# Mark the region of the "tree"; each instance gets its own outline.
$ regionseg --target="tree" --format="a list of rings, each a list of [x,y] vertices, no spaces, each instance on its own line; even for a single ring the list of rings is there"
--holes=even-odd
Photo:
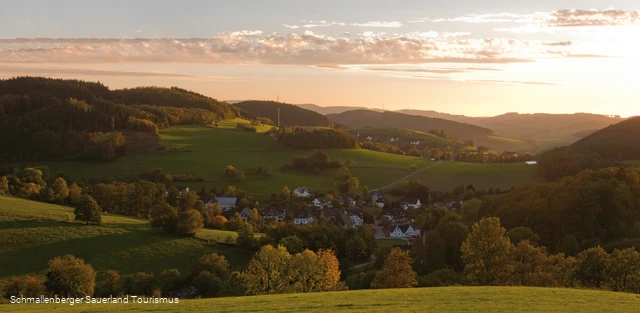
[[[174,233],[176,230],[178,219],[178,215],[177,211],[174,207],[169,204],[165,202],[159,205],[152,209],[151,214],[151,223],[152,227],[157,228],[162,228],[165,232]]]
[[[202,271],[193,279],[193,283],[197,290],[206,297],[213,297],[219,293],[222,289],[224,285],[224,281],[212,273],[207,271]]]
[[[201,272],[206,271],[222,279],[226,278],[229,272],[229,263],[224,256],[220,255],[216,253],[210,253],[202,256],[198,261],[195,266],[193,273],[197,274]]]
[[[0,195],[7,195],[10,193],[9,190],[9,182],[7,177],[6,176],[2,176],[1,178],[0,176]]]
[[[468,225],[472,225],[474,223],[479,220],[480,216],[479,215],[479,211],[481,204],[482,206],[482,201],[477,198],[474,198],[468,201],[465,201],[461,208],[461,212],[463,221]]]
[[[238,229],[238,236],[236,241],[236,245],[241,248],[250,249],[254,247],[256,242],[254,234],[253,227],[250,223],[246,222],[242,222]]]
[[[66,256],[57,257],[49,261],[45,284],[47,291],[54,295],[65,297],[81,297],[94,295],[96,272],[90,264],[85,264],[83,259],[77,258],[71,255],[64,255]]]
[[[223,216],[221,215],[219,215],[214,217],[210,224],[213,229],[223,229],[225,224],[226,222],[227,224],[227,219]]]
[[[470,282],[476,285],[502,285],[506,282],[512,270],[512,263],[510,259],[510,252],[512,246],[508,238],[505,237],[506,230],[500,226],[500,219],[493,217],[483,218],[472,226],[472,231],[461,246],[462,258],[465,264],[465,271]]]
[[[291,196],[291,191],[287,186],[283,186],[281,190],[281,194],[282,198],[286,200],[290,198]]]
[[[54,182],[52,188],[53,192],[53,196],[56,203],[60,204],[64,204],[64,203],[69,195],[69,191],[66,180],[62,177],[58,177]]]
[[[261,225],[263,220],[262,217],[258,211],[257,208],[253,208],[248,219],[248,222],[252,224],[255,227],[257,227]]]
[[[371,288],[375,289],[394,288],[409,288],[417,286],[416,273],[412,267],[412,260],[409,254],[409,251],[404,251],[398,248],[393,248],[385,260],[383,267],[380,271],[377,272],[375,277],[371,284]]]
[[[176,269],[169,269],[162,272],[159,277],[159,284],[163,295],[167,295],[169,291],[179,290],[182,286],[182,280],[180,271]]]
[[[116,296],[120,293],[122,289],[121,282],[121,278],[119,272],[115,270],[108,270],[104,272],[104,280],[100,284],[98,290],[99,290],[98,294],[105,297],[112,296]]]
[[[25,287],[25,283],[24,279],[20,277],[15,276],[10,278],[9,278],[2,288],[2,297],[6,299],[10,298],[12,296],[19,296],[24,293],[23,292]]]
[[[598,246],[583,251],[578,254],[575,275],[576,279],[585,287],[590,287],[601,288],[607,280],[607,272],[611,261],[609,255],[605,250]]]
[[[615,249],[610,257],[610,263],[607,271],[610,281],[610,286],[613,291],[629,292],[631,284],[637,286],[640,281],[640,254],[633,247],[622,250]]]
[[[223,178],[224,179],[231,181],[241,181],[245,179],[245,173],[242,171],[237,169],[231,165],[228,165],[225,169],[224,171]]]
[[[101,222],[101,217],[102,211],[94,199],[89,195],[82,195],[76,205],[74,212],[76,220],[85,221],[88,226],[89,223],[100,224]]]
[[[506,232],[506,237],[508,237],[512,243],[516,245],[523,241],[527,241],[534,246],[537,246],[537,241],[539,240],[539,236],[533,232],[530,228],[521,226],[510,229],[510,230]]]
[[[256,295],[261,294],[283,293],[289,286],[289,274],[288,272],[291,256],[283,246],[274,247],[270,245],[265,245],[255,254],[253,259],[251,260],[245,273],[247,285],[248,293]]]
[[[285,247],[287,251],[291,254],[295,254],[299,253],[303,251],[303,243],[301,239],[295,235],[293,235],[286,237],[282,238],[279,242],[279,245],[281,245]]]
[[[82,188],[77,185],[76,183],[72,183],[70,187],[69,185],[69,199],[71,204],[74,205],[78,203],[80,199],[82,191]]]
[[[202,216],[200,212],[192,209],[185,212],[181,212],[178,216],[176,227],[176,233],[182,235],[190,236],[194,236],[204,225]]]
[[[513,268],[513,272],[510,276],[510,284],[514,285],[533,286],[549,286],[553,284],[553,279],[547,272],[547,254],[544,247],[536,247],[530,244],[529,240],[523,240],[518,243],[516,247],[512,250]]]
[[[369,257],[367,250],[367,245],[364,239],[359,235],[355,235],[347,241],[346,245],[347,247],[347,257],[350,261],[354,261],[363,260]]]
[[[333,251],[320,249],[317,254],[312,251],[308,250],[296,254],[291,258],[289,275],[292,282],[292,286],[295,291],[306,292],[315,292],[332,290],[336,286],[340,279],[339,263]]]
[[[131,275],[126,275],[123,279],[123,288],[125,293],[136,295],[145,296],[150,296],[154,293],[156,284],[154,275],[143,272],[139,272]]]

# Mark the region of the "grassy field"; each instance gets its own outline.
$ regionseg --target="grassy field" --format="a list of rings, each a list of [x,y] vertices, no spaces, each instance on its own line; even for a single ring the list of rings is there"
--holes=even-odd
[[[382,136],[386,138],[389,137],[400,137],[400,139],[407,139],[418,140],[429,143],[429,145],[445,146],[453,144],[452,142],[444,138],[428,133],[408,129],[388,127],[377,127],[375,128],[370,127],[366,128],[349,129],[348,132],[354,135],[360,134],[360,136]]]
[[[160,131],[160,136],[167,147],[180,147],[185,151],[167,153],[128,155],[108,163],[66,162],[42,162],[27,164],[13,164],[17,166],[28,165],[45,165],[50,167],[52,173],[63,172],[74,180],[94,178],[121,178],[127,176],[140,174],[158,166],[168,173],[194,173],[204,177],[204,182],[179,183],[198,191],[203,185],[207,188],[225,188],[229,185],[233,185],[259,197],[267,197],[273,192],[279,193],[283,185],[292,189],[298,186],[306,186],[313,190],[327,191],[333,186],[336,169],[327,169],[319,175],[303,172],[280,172],[279,167],[290,162],[293,157],[310,155],[312,151],[282,148],[272,137],[263,134],[227,129],[221,123],[220,128],[196,126],[174,127]],[[359,180],[362,187],[366,185],[373,189],[411,173],[408,165],[413,164],[423,167],[435,163],[430,160],[357,149],[331,149],[325,151],[334,159],[346,159],[350,157],[358,163],[351,171]],[[272,171],[274,178],[266,180],[250,176],[243,182],[226,182],[221,180],[221,174],[228,164],[240,169],[263,167]]]
[[[429,186],[432,190],[446,191],[450,191],[461,184],[467,185],[472,184],[478,189],[499,188],[503,190],[529,183],[541,182],[537,172],[537,165],[528,165],[524,162],[500,164],[487,164],[455,162],[443,162],[442,164],[411,177],[411,179],[423,182]]]
[[[377,248],[379,249],[383,249],[388,247],[392,247],[395,245],[405,245],[407,244],[407,240],[405,240],[397,238],[386,238],[382,239],[378,239],[376,240]]]
[[[317,293],[277,295],[191,300],[180,300],[178,304],[133,304],[131,300],[126,304],[78,304],[71,306],[67,304],[48,305],[16,304],[0,305],[0,311],[7,312],[134,312],[143,310],[149,312],[198,312],[202,311],[225,312],[402,312],[569,312],[614,312],[618,313],[637,312],[640,305],[640,296],[632,294],[599,291],[568,289],[518,287],[442,287],[436,288],[369,290]]]
[[[43,275],[49,260],[59,255],[72,254],[93,265],[98,272],[113,268],[125,274],[143,271],[158,274],[167,268],[177,268],[185,275],[189,272],[196,260],[205,253],[216,252],[226,256],[233,267],[242,268],[251,257],[237,248],[220,245],[210,245],[199,239],[178,237],[161,233],[150,229],[147,220],[113,215],[104,215],[102,226],[87,226],[77,223],[63,222],[73,218],[72,209],[64,207],[0,196],[0,283],[11,276],[30,274]],[[209,236],[209,230],[203,230],[202,236]]]

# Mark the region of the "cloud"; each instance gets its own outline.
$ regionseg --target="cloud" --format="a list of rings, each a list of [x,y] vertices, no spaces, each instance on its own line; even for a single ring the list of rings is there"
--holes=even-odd
[[[213,81],[247,81],[252,79],[230,77],[198,75],[191,74],[164,72],[134,71],[108,70],[64,67],[44,67],[10,66],[2,65],[0,68],[0,76],[5,77],[12,77],[20,75],[42,75],[60,77],[64,77],[68,76],[72,77],[83,76],[118,77],[153,78],[182,79],[187,79]]]
[[[135,33],[140,33],[143,31],[139,29],[135,31],[137,32]]]
[[[543,42],[497,38],[476,39],[451,37],[447,38],[434,32],[399,34],[366,34],[371,36],[345,37],[329,36],[306,30],[302,34],[264,33],[258,30],[244,30],[219,34],[208,38],[28,38],[0,39],[0,59],[5,63],[147,63],[151,62],[174,63],[246,64],[316,65],[383,64],[459,63],[485,63],[489,64],[523,62],[530,62],[541,58],[566,56],[548,52],[549,46]],[[553,51],[564,51],[570,56],[572,46],[556,46]]]
[[[403,77],[406,78],[423,79],[436,80],[444,80],[462,82],[484,83],[503,84],[533,85],[558,86],[562,85],[561,84],[549,82],[533,81],[506,80],[481,79],[470,79],[458,78],[443,76],[436,76],[421,75],[417,76]]]
[[[564,41],[562,42],[555,42],[543,43],[543,45],[552,46],[569,46],[573,45],[573,42],[571,41]]]
[[[396,21],[390,22],[369,21],[368,22],[362,23],[353,23],[348,25],[359,27],[372,27],[391,28],[396,28],[401,27],[404,25],[401,23]]]
[[[640,22],[640,12],[635,10],[630,11],[609,9],[603,10],[574,10],[562,10],[552,11],[544,20],[548,26],[557,27],[570,27],[593,26],[626,26],[635,25]]]
[[[503,13],[491,13],[487,14],[467,14],[463,16],[451,18],[445,18],[433,19],[429,21],[438,23],[442,22],[453,22],[476,23],[508,23],[506,22],[515,23],[529,23],[534,21],[534,16],[529,14]]]
[[[376,21],[371,21],[360,23],[349,23],[321,20],[319,21],[303,21],[301,25],[283,24],[284,27],[292,29],[307,28],[327,27],[332,26],[349,26],[362,27],[385,28],[396,28],[404,26],[402,23],[395,21],[390,22]]]
[[[447,74],[464,73],[476,71],[500,71],[499,69],[493,68],[466,67],[464,68],[362,68],[362,70],[371,71],[397,72],[416,73]]]
[[[420,19],[410,20],[409,23],[423,23],[431,19],[427,18],[418,18]]]

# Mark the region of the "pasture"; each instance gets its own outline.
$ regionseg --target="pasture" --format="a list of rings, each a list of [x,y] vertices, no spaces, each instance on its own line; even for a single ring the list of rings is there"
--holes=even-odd
[[[242,268],[251,256],[231,246],[210,245],[201,239],[178,237],[150,229],[148,220],[112,215],[103,215],[103,225],[97,226],[66,222],[67,219],[73,220],[73,209],[59,206],[8,197],[0,196],[0,270],[0,283],[11,276],[31,274],[44,275],[49,260],[59,255],[70,254],[84,259],[100,272],[110,269],[119,270],[123,275],[141,271],[158,274],[165,269],[177,268],[186,276],[198,258],[204,254],[214,252],[224,255],[234,267]],[[208,236],[208,231],[204,230],[203,236]]]
[[[587,290],[550,288],[516,287],[441,287],[429,288],[366,290],[334,292],[254,296],[244,297],[189,300],[179,300],[179,304],[137,304],[130,300],[128,304],[55,304],[8,304],[0,305],[2,312],[105,312],[135,312],[143,310],[149,312],[199,312],[203,311],[222,312],[446,312],[583,312],[615,312],[619,313],[637,312],[640,305],[640,298],[634,294]]]

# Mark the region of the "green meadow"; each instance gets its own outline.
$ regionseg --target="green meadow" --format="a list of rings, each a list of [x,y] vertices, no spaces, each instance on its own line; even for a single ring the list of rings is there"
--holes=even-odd
[[[104,215],[100,226],[87,225],[66,221],[73,220],[73,209],[54,205],[9,197],[0,196],[0,283],[11,276],[31,274],[44,276],[48,260],[60,255],[70,254],[84,259],[93,266],[99,273],[108,269],[116,269],[124,275],[141,271],[158,274],[165,269],[177,268],[186,276],[198,258],[204,254],[214,252],[224,255],[229,261],[232,267],[243,268],[251,256],[232,246],[217,244],[209,244],[204,240],[196,238],[187,238],[164,234],[150,228],[148,220],[112,215]],[[216,231],[220,237],[237,236],[235,232],[204,230],[198,235],[210,240],[211,233]]]
[[[432,288],[367,290],[317,293],[273,295],[227,298],[186,300],[179,300],[179,304],[134,304],[132,300],[127,304],[76,304],[72,306],[68,304],[45,305],[23,304],[8,304],[0,305],[2,312],[134,312],[140,311],[153,312],[302,312],[527,312],[554,312],[587,313],[614,312],[618,313],[637,312],[640,305],[640,296],[633,294],[600,291],[569,289],[522,287],[440,287]]]

